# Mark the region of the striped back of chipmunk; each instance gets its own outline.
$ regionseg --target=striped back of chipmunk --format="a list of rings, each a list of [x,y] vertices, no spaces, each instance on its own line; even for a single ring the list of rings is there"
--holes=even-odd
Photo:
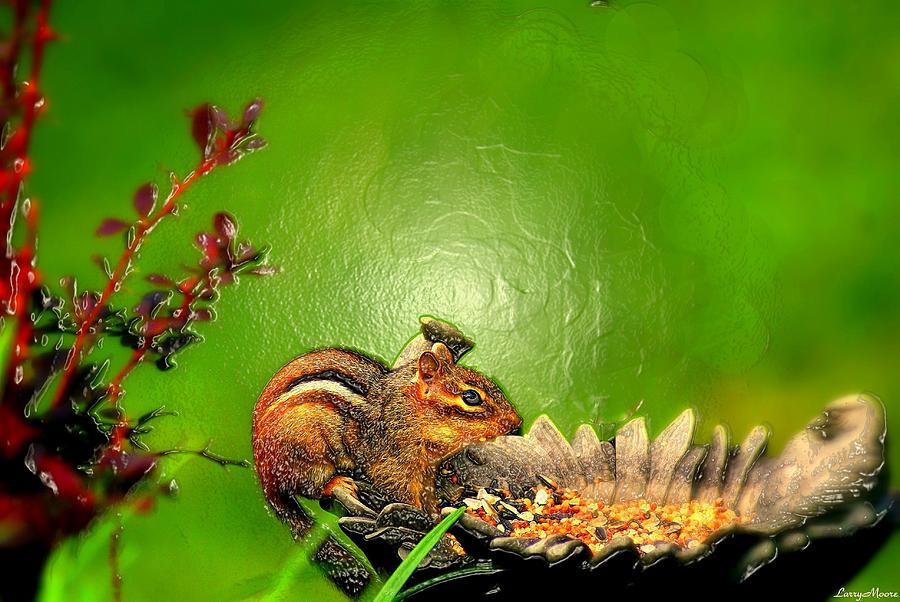
[[[387,368],[378,362],[351,350],[331,348],[309,352],[293,360],[276,373],[265,387],[256,404],[254,411],[254,429],[271,412],[287,403],[293,404],[299,402],[310,393],[329,393],[352,404],[363,402],[373,384],[387,372]]]

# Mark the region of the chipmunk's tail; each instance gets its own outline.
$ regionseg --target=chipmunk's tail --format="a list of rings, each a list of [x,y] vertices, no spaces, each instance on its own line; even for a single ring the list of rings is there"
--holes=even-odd
[[[267,496],[268,502],[277,518],[290,527],[292,536],[296,540],[301,540],[308,534],[313,525],[313,520],[303,509],[293,496],[279,492],[272,495],[271,497]]]
[[[349,597],[355,599],[360,596],[373,577],[368,568],[330,534],[310,552],[310,558],[319,568],[329,580]],[[267,497],[269,504],[276,516],[290,528],[293,539],[301,545],[312,536],[314,521],[304,510],[294,496],[279,492]]]

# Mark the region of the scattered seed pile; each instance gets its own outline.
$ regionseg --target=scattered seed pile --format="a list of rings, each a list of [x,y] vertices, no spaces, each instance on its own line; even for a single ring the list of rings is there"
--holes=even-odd
[[[691,548],[701,544],[713,531],[731,524],[746,522],[745,518],[738,516],[719,499],[712,503],[693,501],[682,504],[659,505],[642,499],[609,505],[579,496],[577,492],[567,489],[537,486],[530,497],[511,499],[498,491],[479,490],[476,498],[466,498],[467,512],[494,526],[506,536],[529,538],[542,538],[560,534],[579,539],[596,555],[615,537],[629,537],[642,553],[648,553],[663,543],[673,543],[682,548]]]

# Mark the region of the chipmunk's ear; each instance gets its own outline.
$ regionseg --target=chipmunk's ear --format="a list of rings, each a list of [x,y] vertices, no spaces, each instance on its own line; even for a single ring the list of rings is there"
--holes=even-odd
[[[426,351],[420,355],[418,362],[418,376],[420,380],[427,384],[442,373],[441,363],[437,356],[432,351]]]
[[[432,345],[431,352],[439,359],[449,364],[454,363],[454,358],[449,348],[445,344],[441,342],[437,342]]]

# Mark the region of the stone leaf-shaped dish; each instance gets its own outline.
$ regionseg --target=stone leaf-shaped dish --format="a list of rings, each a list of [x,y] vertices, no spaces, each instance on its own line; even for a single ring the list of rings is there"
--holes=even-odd
[[[671,586],[673,569],[686,574],[715,573],[720,584],[738,585],[777,557],[806,549],[812,540],[843,537],[880,522],[891,502],[883,488],[885,419],[883,403],[870,395],[852,395],[835,401],[788,442],[777,458],[763,455],[770,433],[763,425],[752,429],[741,443],[733,448],[725,427],[715,427],[710,444],[694,444],[695,411],[686,409],[651,442],[644,417],[633,419],[622,427],[611,441],[601,441],[589,424],[579,427],[570,443],[547,416],[538,418],[525,436],[507,436],[471,446],[445,463],[440,490],[475,491],[483,486],[510,490],[515,497],[526,495],[542,475],[607,504],[641,498],[660,504],[721,499],[741,516],[752,517],[749,523],[722,528],[699,547],[684,550],[672,545],[641,556],[627,537],[614,540],[594,556],[582,542],[562,536],[537,540],[509,537],[472,515],[465,515],[454,530],[467,552],[496,569],[515,572],[517,564],[531,573],[561,564],[637,587],[640,582]],[[508,585],[495,591],[509,591]]]
[[[628,538],[616,538],[594,556],[582,542],[559,536],[539,540],[509,537],[472,515],[464,515],[452,532],[467,551],[461,558],[443,541],[411,579],[408,598],[429,600],[466,595],[505,599],[599,588],[606,594],[670,594],[675,587],[698,599],[767,595],[776,586],[780,593],[802,595],[804,599],[827,596],[854,574],[886,539],[897,519],[882,520],[892,502],[884,487],[885,414],[881,401],[869,395],[852,395],[835,401],[789,441],[776,458],[764,455],[770,430],[757,426],[735,447],[725,427],[717,426],[708,445],[694,443],[696,414],[686,409],[651,442],[644,417],[626,423],[610,441],[600,440],[591,425],[581,425],[569,442],[547,416],[539,417],[524,436],[508,436],[469,446],[443,464],[436,488],[448,504],[484,488],[508,489],[515,497],[525,496],[544,477],[607,504],[641,498],[660,504],[721,499],[741,516],[753,517],[749,523],[721,528],[701,546],[684,550],[670,544],[642,556]],[[341,519],[344,529],[385,561],[375,564],[390,567],[392,558],[403,557],[434,522],[416,509],[379,498],[367,488],[360,489],[363,509]]]

